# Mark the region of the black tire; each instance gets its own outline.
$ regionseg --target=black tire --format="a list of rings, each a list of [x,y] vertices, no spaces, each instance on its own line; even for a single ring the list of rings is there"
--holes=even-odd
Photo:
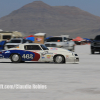
[[[54,62],[57,63],[64,63],[64,57],[62,55],[58,55],[54,57]]]
[[[94,54],[95,51],[93,50],[91,50],[91,54]]]
[[[18,54],[12,54],[10,58],[13,63],[19,63],[23,60],[21,60],[21,56]]]

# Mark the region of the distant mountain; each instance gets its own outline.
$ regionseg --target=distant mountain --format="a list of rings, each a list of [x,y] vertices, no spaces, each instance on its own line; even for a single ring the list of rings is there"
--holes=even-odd
[[[96,36],[94,35],[100,34],[100,17],[93,15],[76,7],[64,6],[52,6],[48,5],[41,1],[35,1],[33,2],[28,4],[19,9],[14,11],[8,15],[1,18],[0,19],[0,29],[2,29],[6,31],[18,31],[23,32],[25,36],[32,34],[32,35],[38,32],[43,32],[47,33],[47,36],[58,35],[66,34],[72,36],[70,37],[74,38],[78,36],[90,38],[94,38]]]

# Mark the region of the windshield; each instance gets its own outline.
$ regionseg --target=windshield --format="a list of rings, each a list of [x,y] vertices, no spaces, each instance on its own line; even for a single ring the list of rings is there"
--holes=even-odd
[[[11,39],[11,35],[5,35],[4,34],[3,39]]]
[[[45,50],[49,50],[45,45],[41,45],[42,49]]]
[[[9,43],[21,43],[21,40],[10,40]]]
[[[48,42],[62,42],[62,37],[52,37],[46,40]]]
[[[99,35],[95,37],[95,40],[100,40],[100,35]]]

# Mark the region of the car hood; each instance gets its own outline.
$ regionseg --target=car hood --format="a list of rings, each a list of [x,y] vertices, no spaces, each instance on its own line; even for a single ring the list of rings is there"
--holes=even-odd
[[[49,51],[54,52],[58,51],[56,52],[60,51],[61,52],[66,52],[70,53],[72,52],[68,50],[63,48],[60,48],[48,47]]]
[[[43,44],[56,44],[57,45],[65,43],[66,42],[46,42]]]
[[[73,41],[65,41],[67,42],[61,41],[63,42],[46,42],[43,44],[61,44],[70,42],[74,44],[76,43]]]
[[[20,45],[22,43],[6,43],[6,45]]]
[[[100,40],[93,40],[93,42],[100,42]]]

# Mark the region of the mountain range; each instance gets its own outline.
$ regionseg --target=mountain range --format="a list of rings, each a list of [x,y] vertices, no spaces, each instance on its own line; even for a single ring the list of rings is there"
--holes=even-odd
[[[22,32],[24,36],[33,35],[36,33],[42,32],[43,33],[47,33],[47,36],[62,35],[70,35],[71,38],[76,38],[74,37],[80,36],[84,38],[93,38],[97,35],[100,34],[100,17],[89,13],[78,8],[73,6],[51,6],[41,1],[35,1],[33,2],[28,4],[24,6],[19,9],[14,11],[8,15],[1,18],[0,19],[0,29],[2,29],[6,31],[18,31]]]

